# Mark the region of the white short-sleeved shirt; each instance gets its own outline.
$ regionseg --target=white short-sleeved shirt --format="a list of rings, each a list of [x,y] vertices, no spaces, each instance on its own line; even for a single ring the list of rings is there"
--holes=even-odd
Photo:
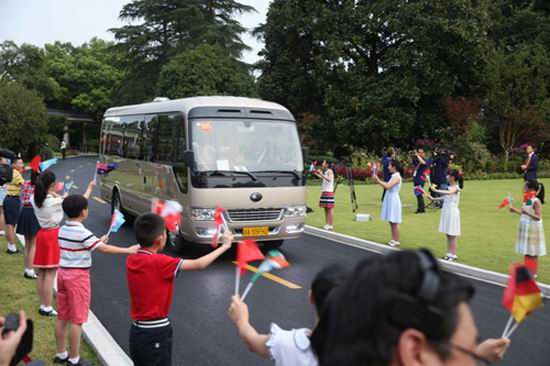
[[[94,234],[84,227],[82,223],[75,221],[68,221],[60,228],[58,236],[60,251],[61,252],[59,265],[63,268],[90,268],[92,264],[92,251],[96,249],[102,243]]]
[[[32,207],[33,205],[35,215],[38,221],[41,228],[54,228],[59,226],[63,219],[64,215],[62,207],[63,197],[56,197],[50,194],[49,193],[43,203],[42,207],[37,207],[34,200],[34,195],[32,196],[31,201]]]
[[[269,358],[274,361],[276,366],[318,366],[318,362],[311,347],[311,343],[309,338],[311,334],[311,330],[306,328],[288,330],[284,330],[275,324],[271,324],[269,341],[266,344],[269,350]]]

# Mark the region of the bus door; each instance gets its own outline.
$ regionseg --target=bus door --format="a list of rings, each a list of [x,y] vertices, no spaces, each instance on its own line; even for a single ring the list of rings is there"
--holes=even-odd
[[[140,173],[141,164],[140,160],[141,152],[141,125],[143,121],[143,115],[134,115],[122,117],[125,126],[124,133],[124,159],[120,162],[118,170],[124,175],[119,180],[119,184],[122,192],[122,196],[124,207],[136,212],[141,212],[142,210],[140,193],[142,189],[142,183]]]

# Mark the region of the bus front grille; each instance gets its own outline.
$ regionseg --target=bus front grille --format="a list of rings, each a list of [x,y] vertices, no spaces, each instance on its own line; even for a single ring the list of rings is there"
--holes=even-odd
[[[239,222],[262,221],[277,221],[281,219],[283,209],[252,209],[248,210],[244,209],[240,209],[238,210],[228,210],[227,212],[228,218],[230,222]]]

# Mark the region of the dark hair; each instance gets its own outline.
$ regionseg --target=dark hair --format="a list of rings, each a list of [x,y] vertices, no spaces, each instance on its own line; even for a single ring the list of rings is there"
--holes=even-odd
[[[537,192],[537,196],[536,197],[540,200],[542,204],[544,204],[545,194],[545,190],[543,185],[539,183],[535,180],[528,180],[525,185],[529,189]]]
[[[164,219],[160,216],[156,214],[150,213],[140,215],[135,221],[134,226],[134,231],[137,242],[143,247],[151,247],[154,243],[157,238],[165,231],[165,223]]]
[[[473,294],[473,287],[464,280],[452,274],[432,269],[431,275],[439,277],[439,284],[432,300],[422,300],[419,294],[427,275],[420,262],[418,253],[410,250],[403,250],[383,256],[373,256],[360,262],[342,287],[332,293],[328,304],[312,336],[312,347],[318,358],[320,365],[339,366],[389,365],[393,356],[393,352],[403,331],[409,328],[415,328],[421,330],[436,352],[444,359],[449,356],[448,342],[456,330],[459,322],[458,306],[461,302],[469,301]],[[410,325],[400,324],[396,317],[397,304],[403,301],[403,297],[412,303],[408,308],[423,314],[429,311],[440,315],[435,318],[425,317],[415,325],[413,318]],[[320,339],[316,338],[317,329],[327,332]]]
[[[448,175],[453,177],[458,184],[459,188],[462,189],[463,189],[464,185],[464,180],[462,174],[457,170],[455,169],[453,169],[449,171]]]
[[[30,181],[32,186],[36,186],[37,182],[37,180],[39,177],[40,176],[39,173],[38,173],[33,170],[31,170],[30,177]]]
[[[311,290],[314,301],[314,304],[318,315],[320,315],[325,305],[327,297],[334,288],[341,286],[348,277],[351,271],[348,267],[342,263],[333,263],[320,270],[316,275],[311,285]]]
[[[78,218],[84,210],[88,208],[88,200],[82,195],[75,194],[67,197],[63,200],[62,207],[64,212],[68,218]]]
[[[399,172],[402,177],[404,177],[404,170],[402,165],[399,161],[395,160],[391,160],[389,165],[392,166],[394,166],[398,172]]]
[[[333,164],[334,164],[332,160],[330,159],[323,159],[323,162],[326,162],[328,166],[329,169],[332,169],[333,168]]]
[[[47,196],[50,186],[55,183],[56,177],[54,173],[50,170],[46,170],[46,171],[36,177],[35,181],[34,200],[37,207],[41,208]]]

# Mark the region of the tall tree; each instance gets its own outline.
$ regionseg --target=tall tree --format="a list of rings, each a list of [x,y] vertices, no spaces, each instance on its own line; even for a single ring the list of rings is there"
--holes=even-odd
[[[124,6],[120,14],[120,19],[138,23],[111,29],[117,41],[116,47],[124,56],[123,63],[128,70],[127,76],[119,93],[119,101],[124,102],[138,102],[152,97],[160,71],[171,57],[189,49],[205,43],[219,46],[232,57],[238,58],[243,50],[248,49],[241,39],[241,34],[247,30],[234,18],[235,15],[253,11],[253,8],[233,0],[134,0]]]

